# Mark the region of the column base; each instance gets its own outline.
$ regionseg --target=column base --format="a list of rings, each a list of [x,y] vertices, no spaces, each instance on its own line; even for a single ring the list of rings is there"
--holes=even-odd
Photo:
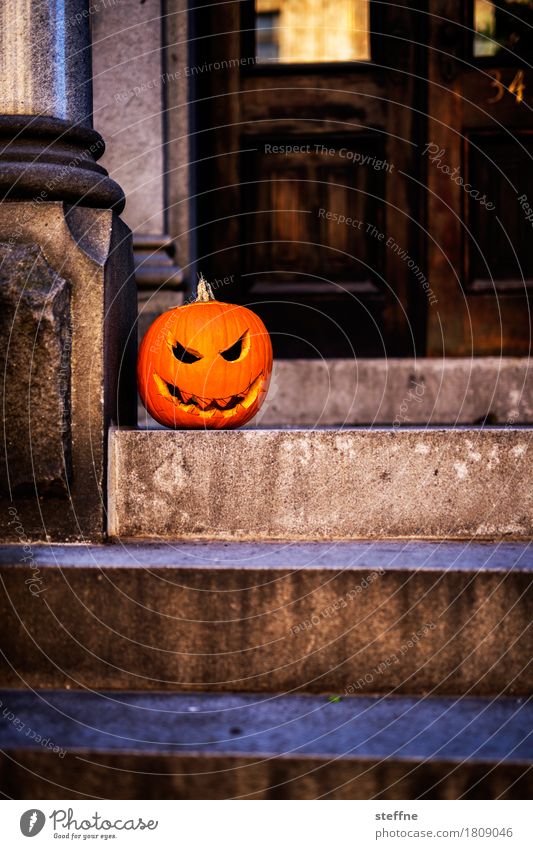
[[[4,343],[0,367],[6,376],[3,393],[6,417],[2,463],[0,469],[0,510],[4,540],[99,540],[105,534],[107,433],[110,424],[136,425],[135,357],[136,329],[136,297],[130,231],[112,210],[85,208],[59,203],[5,202],[0,209],[0,323]]]
[[[73,125],[62,119],[44,116],[20,115],[0,115],[0,190],[3,200],[32,199],[39,203],[59,200],[97,208],[112,208],[119,213],[124,209],[125,203],[124,193],[120,187],[96,161],[103,155],[105,148],[104,141],[98,132],[84,125]]]

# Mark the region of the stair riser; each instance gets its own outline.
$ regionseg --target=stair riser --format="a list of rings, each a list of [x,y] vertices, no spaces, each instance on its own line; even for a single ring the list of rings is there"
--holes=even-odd
[[[110,436],[109,529],[111,536],[157,538],[213,538],[230,540],[400,538],[472,539],[533,538],[533,455],[530,429],[429,430],[393,429],[388,430],[259,431],[214,432],[194,431],[116,431]]]
[[[533,787],[530,770],[525,764],[457,763],[435,760],[425,762],[335,760],[291,757],[169,756],[121,754],[107,755],[91,752],[68,754],[63,758],[35,751],[13,750],[0,757],[0,790],[11,798],[39,799],[76,798],[205,799],[245,798],[250,799],[405,799],[426,798],[455,799],[530,798]]]
[[[366,568],[282,570],[243,568],[155,568],[40,567],[41,583],[28,590],[37,573],[28,567],[3,565],[0,574],[8,597],[0,624],[0,638],[7,660],[0,668],[0,685],[20,687],[19,674],[28,686],[151,689],[200,689],[253,692],[298,690],[311,692],[362,693],[529,694],[533,687],[533,673],[527,666],[533,650],[530,629],[531,571],[382,569],[376,572]]]
[[[255,422],[267,427],[288,425],[305,426],[391,424],[396,421],[406,425],[423,424],[474,424],[489,419],[488,423],[533,422],[533,386],[530,379],[531,364],[527,358],[452,358],[382,359],[275,360],[269,393]],[[144,409],[138,419],[141,423],[146,419]]]

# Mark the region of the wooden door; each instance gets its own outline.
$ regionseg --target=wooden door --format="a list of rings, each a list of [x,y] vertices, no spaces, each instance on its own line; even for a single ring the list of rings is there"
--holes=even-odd
[[[423,38],[426,16],[411,9],[412,1],[387,4],[352,0],[248,0],[199,4],[192,17],[194,53],[190,69],[194,100],[193,159],[195,166],[197,268],[217,281],[217,297],[247,303],[263,317],[271,333],[276,355],[306,357],[412,355],[424,344],[429,286],[420,259],[420,139],[425,137],[424,118],[418,106],[425,86],[417,71],[424,61]]]
[[[528,66],[533,62],[533,2],[497,0],[459,3],[454,0],[431,0],[428,24],[428,129],[422,151],[425,167],[428,238],[428,275],[438,303],[428,310],[427,352],[433,355],[528,355],[531,339],[530,295],[533,278],[533,73]]]

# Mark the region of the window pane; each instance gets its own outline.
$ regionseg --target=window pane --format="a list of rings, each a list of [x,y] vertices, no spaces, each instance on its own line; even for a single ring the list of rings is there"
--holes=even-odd
[[[475,0],[474,7],[474,56],[478,57],[487,56],[509,56],[509,52],[531,63],[533,56],[533,0]]]
[[[369,0],[255,0],[256,22],[256,53],[259,61],[288,63],[354,61],[370,60]]]

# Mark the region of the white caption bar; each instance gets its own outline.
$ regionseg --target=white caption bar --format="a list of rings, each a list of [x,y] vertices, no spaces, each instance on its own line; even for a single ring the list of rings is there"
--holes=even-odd
[[[160,801],[149,800],[119,801],[13,801],[3,802],[1,842],[6,847],[38,847],[84,845],[127,847],[181,847],[235,849],[284,849],[291,846],[306,849],[326,849],[342,845],[344,849],[367,849],[371,847],[408,847],[412,849],[436,849],[440,847],[496,847],[506,849],[531,849],[530,803],[523,801],[401,801],[387,802],[365,801]]]

